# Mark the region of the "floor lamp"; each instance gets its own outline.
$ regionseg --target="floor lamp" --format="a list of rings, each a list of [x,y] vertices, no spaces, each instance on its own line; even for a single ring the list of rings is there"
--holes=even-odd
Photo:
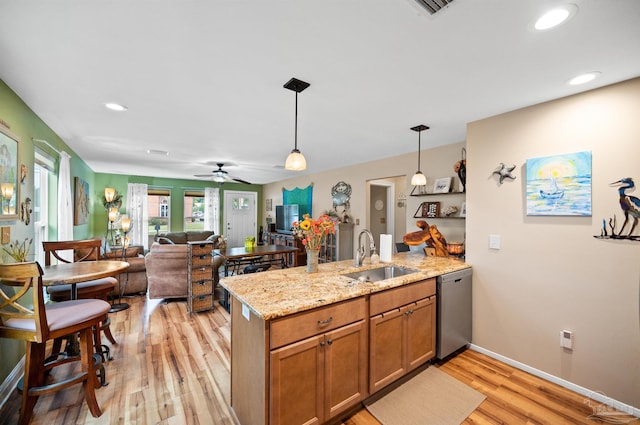
[[[110,312],[115,312],[125,310],[131,306],[127,303],[122,301],[122,297],[127,285],[128,281],[128,271],[124,271],[125,278],[124,285],[121,284],[122,273],[118,277],[118,303],[112,303],[111,307]],[[124,235],[123,240],[122,251],[122,255],[121,257],[122,261],[126,261],[126,252],[129,246],[129,240],[128,233],[130,229],[131,224],[131,220],[129,217],[123,216],[121,220],[122,231]]]

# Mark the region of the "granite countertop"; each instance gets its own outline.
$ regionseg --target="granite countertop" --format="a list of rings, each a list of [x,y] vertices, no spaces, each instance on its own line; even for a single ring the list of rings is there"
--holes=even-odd
[[[320,264],[318,273],[306,273],[305,266],[221,278],[220,285],[234,297],[244,304],[255,314],[264,320],[268,320],[327,305],[430,278],[455,271],[472,267],[456,257],[427,257],[421,252],[404,252],[393,255],[391,263],[366,264],[358,268],[354,267],[354,260],[349,260]],[[342,274],[377,268],[392,265],[421,270],[419,272],[375,282],[359,282]]]

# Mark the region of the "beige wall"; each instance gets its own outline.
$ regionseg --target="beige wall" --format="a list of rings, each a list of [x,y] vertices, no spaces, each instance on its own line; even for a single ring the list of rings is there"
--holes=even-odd
[[[640,242],[600,240],[592,237],[599,234],[602,219],[616,214],[621,222],[617,190],[608,184],[629,175],[640,185],[640,78],[627,82],[468,124],[467,151],[468,165],[466,238],[467,260],[474,268],[474,344],[591,390],[604,392],[607,396],[640,408],[640,319],[639,314]],[[593,174],[593,217],[526,217],[524,195],[524,165],[527,158],[584,151],[592,151]],[[366,181],[406,174],[405,194],[409,194],[412,188],[408,182],[416,167],[415,153],[316,174],[301,176],[265,186],[264,197],[273,199],[273,206],[282,204],[282,187],[289,189],[314,183],[314,215],[331,207],[330,187],[342,179],[352,185],[351,214],[360,221],[355,233],[366,226]],[[452,164],[459,159],[463,143],[422,151],[422,168],[430,183],[437,177],[453,176]],[[463,220],[441,220],[436,223],[449,241],[463,240],[465,229]],[[498,185],[490,174],[500,162],[517,165],[515,181]],[[434,199],[408,196],[405,211],[406,231],[415,229],[413,215],[421,202]],[[573,331],[575,336],[573,353],[559,348],[559,333],[563,328]],[[488,249],[488,234],[501,235],[502,249],[498,251]],[[444,204],[455,203],[460,195],[451,195],[442,199]]]
[[[640,408],[640,352],[639,307],[640,242],[603,240],[592,237],[600,233],[602,219],[617,215],[619,227],[622,222],[617,190],[608,183],[630,176],[640,185],[640,78],[627,82],[470,123],[467,129],[468,172],[467,219],[467,259],[474,267],[474,309],[473,342],[477,345],[592,390],[603,391],[607,396]],[[592,217],[535,217],[525,215],[525,159],[580,151],[592,151]],[[500,162],[517,165],[515,181],[500,185],[490,175]],[[573,353],[559,347],[559,332],[563,329],[573,330],[575,337]],[[488,248],[488,234],[501,235],[502,249],[498,251]]]
[[[395,204],[402,195],[406,195],[405,207],[395,209],[396,228],[399,234],[394,235],[394,240],[401,241],[404,233],[418,230],[413,216],[421,202],[438,198],[415,197],[409,196],[412,189],[410,178],[416,172],[417,160],[417,153],[398,156],[315,174],[303,175],[264,186],[263,191],[264,199],[273,199],[274,211],[270,212],[275,221],[275,205],[282,205],[282,188],[291,189],[298,187],[306,187],[313,182],[313,215],[317,216],[326,210],[332,208],[331,189],[337,182],[344,181],[352,186],[350,215],[361,224],[356,225],[354,233],[356,238],[360,230],[367,228],[368,207],[367,182],[374,180],[383,180],[395,183]],[[449,176],[454,177],[453,165],[460,157],[464,142],[423,151],[421,161],[422,172],[427,176],[429,186],[435,178]],[[434,220],[429,224],[436,224],[449,241],[462,241],[464,236],[464,220]],[[463,195],[452,195],[442,198],[445,204],[450,202],[458,204],[463,200]],[[459,179],[455,177],[454,189],[459,190]],[[307,158],[308,163],[312,162],[314,158]],[[423,141],[429,136],[423,134]],[[379,245],[378,239],[375,246]]]

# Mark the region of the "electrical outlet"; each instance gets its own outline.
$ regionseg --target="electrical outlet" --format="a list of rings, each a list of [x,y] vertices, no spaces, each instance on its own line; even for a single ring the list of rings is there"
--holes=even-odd
[[[11,240],[10,231],[11,228],[9,226],[3,227],[5,226],[1,227],[1,242],[2,244],[6,244],[10,243]]]

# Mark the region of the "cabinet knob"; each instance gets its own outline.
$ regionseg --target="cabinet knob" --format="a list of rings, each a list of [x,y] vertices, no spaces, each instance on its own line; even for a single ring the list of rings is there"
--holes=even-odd
[[[321,340],[320,345],[322,348],[325,344],[325,342],[323,341],[322,342]]]
[[[333,342],[330,338],[327,342],[330,346]]]

